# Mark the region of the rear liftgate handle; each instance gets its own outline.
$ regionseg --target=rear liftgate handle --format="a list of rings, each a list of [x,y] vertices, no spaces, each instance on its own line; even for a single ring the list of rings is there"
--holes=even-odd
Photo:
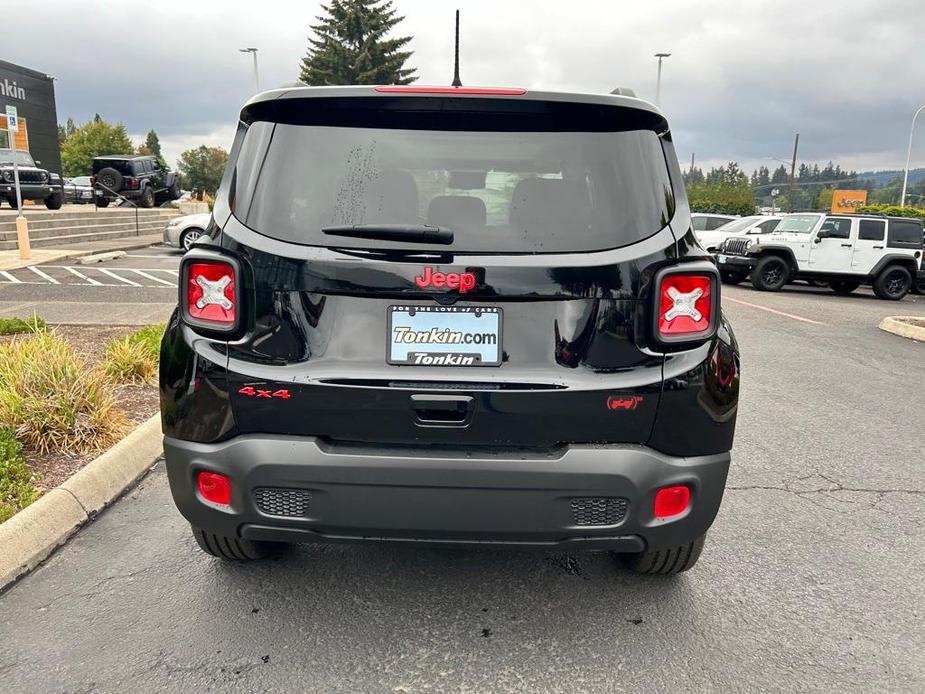
[[[470,396],[414,394],[411,398],[411,406],[415,413],[418,424],[433,426],[464,426],[468,424],[469,416],[473,409],[474,398]]]

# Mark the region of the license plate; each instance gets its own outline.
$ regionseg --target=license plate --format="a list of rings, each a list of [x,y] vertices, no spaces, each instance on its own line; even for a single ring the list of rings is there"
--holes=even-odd
[[[81,198],[91,198],[92,194],[92,193],[88,191],[85,191],[80,193]]]
[[[387,362],[391,364],[429,366],[496,366],[501,364],[502,309],[496,307],[390,306],[388,310]]]
[[[717,256],[718,262],[719,263],[726,263],[727,261],[727,256],[725,255],[720,254]]]

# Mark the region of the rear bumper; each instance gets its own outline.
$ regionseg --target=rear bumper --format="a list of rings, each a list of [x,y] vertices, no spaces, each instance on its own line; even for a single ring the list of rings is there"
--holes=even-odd
[[[525,546],[606,549],[629,552],[672,547],[688,542],[706,531],[715,517],[722,499],[730,458],[728,453],[691,458],[670,457],[641,446],[572,445],[549,455],[528,453],[492,454],[332,446],[312,437],[242,436],[217,444],[194,443],[166,437],[163,444],[172,494],[181,513],[193,525],[215,533],[257,540],[302,542],[387,541],[438,543],[492,543]],[[687,484],[693,493],[690,509],[671,519],[655,519],[652,512],[655,493],[661,486]],[[232,479],[231,507],[214,507],[199,497],[194,480],[201,469],[224,473]]]

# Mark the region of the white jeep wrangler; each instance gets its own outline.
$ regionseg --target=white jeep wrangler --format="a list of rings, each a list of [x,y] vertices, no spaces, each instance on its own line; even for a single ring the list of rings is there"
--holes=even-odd
[[[837,215],[817,213],[787,214],[772,233],[753,237],[732,237],[725,240],[718,250],[716,260],[724,281],[735,284],[741,282],[750,274],[753,287],[765,291],[777,291],[794,279],[825,281],[834,292],[842,294],[850,293],[863,284],[871,285],[876,296],[882,299],[898,300],[904,297],[916,282],[922,281],[923,223],[917,219],[868,215]]]

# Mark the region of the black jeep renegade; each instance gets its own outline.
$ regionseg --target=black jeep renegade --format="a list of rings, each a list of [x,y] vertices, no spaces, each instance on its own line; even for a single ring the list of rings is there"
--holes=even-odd
[[[291,88],[263,93],[245,105],[209,230],[181,261],[180,302],[163,339],[160,380],[166,462],[172,493],[203,551],[227,559],[257,559],[276,543],[363,541],[470,543],[613,551],[639,572],[672,574],[694,565],[723,496],[737,412],[739,358],[735,337],[720,311],[718,271],[692,235],[690,213],[666,119],[645,101],[625,96],[412,87]]]

